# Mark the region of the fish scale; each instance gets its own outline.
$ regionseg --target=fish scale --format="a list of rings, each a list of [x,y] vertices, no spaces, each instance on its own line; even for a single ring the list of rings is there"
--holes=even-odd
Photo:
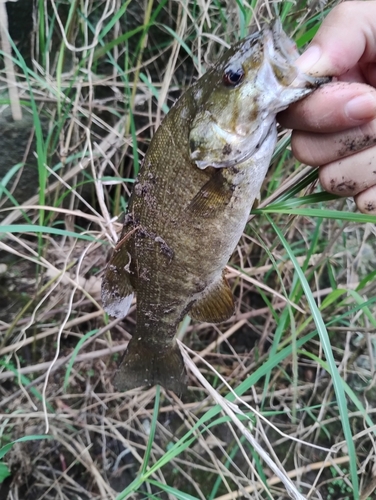
[[[159,384],[180,394],[186,389],[187,375],[175,336],[179,323],[188,312],[196,320],[217,323],[228,320],[234,312],[234,302],[231,290],[224,276],[224,269],[241,236],[254,201],[259,195],[277,139],[276,114],[293,102],[304,97],[329,79],[306,76],[293,65],[298,53],[291,50],[292,44],[277,21],[272,27],[266,26],[263,30],[237,43],[201,78],[184,93],[167,114],[151,142],[133,189],[122,234],[105,271],[102,287],[102,299],[105,310],[112,316],[125,317],[135,292],[137,296],[136,331],[115,376],[114,385],[121,392],[139,386]]]

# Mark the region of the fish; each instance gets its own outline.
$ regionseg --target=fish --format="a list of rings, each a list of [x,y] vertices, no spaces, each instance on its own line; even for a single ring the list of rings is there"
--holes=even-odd
[[[278,20],[234,44],[207,72],[185,91],[172,107],[153,136],[133,188],[121,235],[104,273],[101,294],[104,310],[111,316],[122,318],[127,315],[135,293],[137,297],[136,327],[113,381],[115,389],[123,392],[137,387],[160,385],[181,395],[187,388],[187,374],[176,338],[177,328],[185,315],[202,322],[219,323],[226,321],[234,314],[234,298],[224,270],[241,237],[254,201],[258,198],[277,140],[276,114],[304,97],[329,80],[305,75],[294,64],[299,54],[294,43],[283,31],[281,24]]]

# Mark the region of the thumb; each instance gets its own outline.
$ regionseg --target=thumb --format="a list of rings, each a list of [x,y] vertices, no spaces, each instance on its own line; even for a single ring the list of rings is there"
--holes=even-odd
[[[303,71],[312,75],[327,76],[340,76],[359,63],[376,62],[376,1],[352,1],[342,3],[337,6],[328,14],[307,50],[296,62],[297,66]]]

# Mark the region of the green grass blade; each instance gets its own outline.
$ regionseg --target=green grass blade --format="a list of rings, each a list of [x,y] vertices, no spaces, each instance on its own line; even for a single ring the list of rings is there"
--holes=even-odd
[[[0,463],[0,484],[8,477],[12,474],[11,473],[8,467],[5,463],[1,462]]]
[[[293,209],[295,208],[289,209],[284,208],[282,209],[266,207],[266,208],[252,210],[252,214],[264,214],[275,213],[292,215],[296,215],[308,217],[316,217],[328,219],[350,221],[348,222],[365,223],[376,223],[376,216],[372,215],[368,215],[360,213],[355,213],[344,211],[333,210],[325,209]]]
[[[80,349],[87,339],[94,335],[98,332],[98,329],[94,329],[86,333],[78,342],[74,349],[70,359],[69,360],[64,378],[63,387],[63,391],[65,392],[67,390],[70,374],[74,363]]]
[[[353,297],[355,302],[360,305],[361,305],[364,313],[373,327],[376,328],[376,320],[373,313],[372,312],[368,307],[364,305],[364,301],[365,302],[363,298],[357,291],[353,290],[348,290],[348,294]]]
[[[307,204],[311,205],[317,203],[326,202],[331,201],[336,199],[340,199],[340,197],[326,192],[316,193],[310,195],[304,196],[297,198],[293,198],[289,197],[282,201],[268,205],[267,209],[282,210],[288,209],[301,206]],[[300,186],[298,191],[300,191],[306,186]],[[290,196],[293,194],[289,190],[288,195]],[[306,178],[304,180],[306,185],[307,183]]]
[[[159,409],[160,399],[160,387],[161,386],[157,385],[155,398],[154,409],[151,423],[150,432],[146,449],[142,465],[141,470],[137,478],[122,492],[116,497],[116,500],[123,500],[127,498],[132,493],[137,491],[145,481],[151,473],[147,471],[149,461],[154,439],[156,428]]]
[[[24,386],[26,386],[30,384],[30,380],[24,375],[19,373],[18,369],[10,362],[5,361],[4,359],[0,359],[0,366],[4,366],[7,370],[13,372],[15,376],[15,380],[20,383]],[[40,401],[42,401],[43,397],[41,393],[34,387],[30,387],[30,392]],[[54,410],[50,403],[47,402],[47,406],[50,411],[54,413]]]
[[[0,233],[21,233],[54,234],[52,235],[71,237],[84,240],[91,241],[97,241],[95,237],[89,235],[77,233],[70,231],[51,227],[35,225],[17,224],[13,224],[15,225],[0,226]]]
[[[39,440],[48,439],[54,439],[54,437],[50,435],[26,435],[12,442],[5,445],[1,448],[0,449],[0,459],[2,459],[6,454],[14,445],[14,444],[23,442]]]
[[[160,401],[160,389],[161,389],[159,385],[157,385],[156,388],[155,400],[153,414],[151,422],[150,431],[149,437],[141,470],[141,475],[144,475],[146,473],[151,453],[154,441],[154,438],[156,430]]]
[[[148,482],[153,485],[159,488],[167,493],[171,495],[178,500],[199,500],[198,498],[169,486],[151,479],[148,479]]]
[[[343,386],[344,390],[347,394],[349,398],[357,409],[361,414],[368,425],[370,429],[372,429],[373,433],[376,434],[376,428],[374,423],[371,418],[368,414],[366,409],[361,402],[354,392],[346,382],[341,378],[341,382]],[[328,364],[313,353],[303,350],[298,350],[301,354],[313,360],[325,370],[330,374],[330,369]]]
[[[339,373],[333,354],[328,333],[320,312],[318,308],[306,278],[299,265],[287,241],[280,230],[271,218],[267,216],[269,222],[273,228],[288,254],[293,264],[307,299],[322,345],[328,364],[329,373],[331,374],[333,386],[336,396],[341,419],[342,426],[350,458],[350,466],[351,480],[355,498],[359,498],[359,486],[358,482],[356,453],[348,415],[346,398],[343,386],[343,382]]]
[[[18,171],[24,165],[21,163],[19,163],[10,168],[4,176],[0,181],[0,200],[3,195],[4,191],[4,190],[11,179]]]

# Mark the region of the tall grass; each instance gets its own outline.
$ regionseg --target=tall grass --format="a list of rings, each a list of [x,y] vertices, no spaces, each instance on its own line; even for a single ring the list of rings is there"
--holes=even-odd
[[[0,377],[2,381],[0,449],[0,497],[25,499],[88,498],[108,499],[145,498],[230,500],[235,498],[268,499],[372,499],[372,464],[374,435],[373,374],[375,318],[375,217],[356,213],[352,200],[342,200],[322,192],[317,182],[317,173],[297,163],[289,152],[288,137],[282,133],[264,188],[260,205],[253,210],[242,239],[226,270],[237,301],[237,315],[222,325],[197,324],[186,317],[177,335],[184,343],[187,363],[191,370],[189,393],[183,400],[159,387],[114,393],[111,378],[135,325],[135,306],[124,321],[110,320],[101,309],[99,295],[101,274],[121,226],[121,213],[126,210],[132,185],[154,131],[181,91],[201,75],[222,49],[277,14],[300,48],[311,40],[323,18],[334,4],[276,3],[233,1],[175,2],[171,0],[56,2],[37,1],[31,63],[23,50],[11,41],[18,91],[24,116],[32,115],[34,126],[18,161],[8,165],[0,183]],[[26,196],[19,184],[29,173],[35,192]],[[1,96],[2,109],[9,107],[9,98]]]

